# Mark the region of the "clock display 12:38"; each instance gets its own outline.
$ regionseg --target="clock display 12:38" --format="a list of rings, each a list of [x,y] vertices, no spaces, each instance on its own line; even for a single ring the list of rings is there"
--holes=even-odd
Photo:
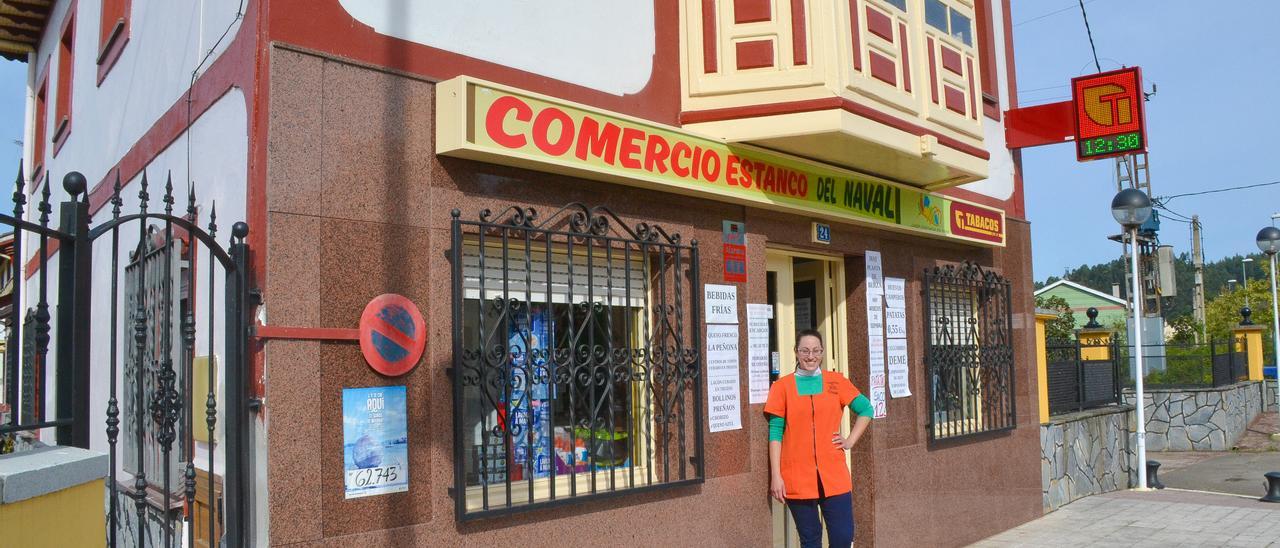
[[[1140,131],[1082,140],[1079,143],[1081,157],[1088,157],[1142,149],[1142,141]]]

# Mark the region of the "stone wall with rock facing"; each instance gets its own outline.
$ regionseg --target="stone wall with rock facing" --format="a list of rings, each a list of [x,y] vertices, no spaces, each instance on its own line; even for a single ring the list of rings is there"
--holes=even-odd
[[[1047,513],[1082,497],[1128,488],[1137,484],[1137,470],[1132,467],[1136,450],[1134,393],[1125,392],[1125,405],[1110,406],[1051,417],[1049,422],[1041,425],[1042,481],[1043,511]],[[1147,433],[1148,459],[1159,460],[1158,455],[1150,454],[1164,451],[1227,451],[1241,438],[1249,424],[1263,411],[1275,411],[1276,385],[1274,380],[1268,380],[1265,387],[1258,381],[1244,382],[1220,388],[1147,390],[1144,399]]]
[[[1264,396],[1268,407],[1273,406],[1275,399],[1274,382],[1269,382],[1265,391],[1262,382],[1248,381],[1215,388],[1147,389],[1144,394],[1147,452],[1174,451],[1229,451],[1244,434],[1248,426],[1263,410]],[[1134,392],[1127,390],[1124,394],[1125,403],[1135,404]]]
[[[1041,425],[1042,477],[1043,511],[1047,513],[1082,497],[1128,488],[1136,482],[1136,471],[1132,469],[1132,443],[1130,434],[1135,426],[1133,408],[1127,405],[1117,405],[1050,417],[1050,422]]]

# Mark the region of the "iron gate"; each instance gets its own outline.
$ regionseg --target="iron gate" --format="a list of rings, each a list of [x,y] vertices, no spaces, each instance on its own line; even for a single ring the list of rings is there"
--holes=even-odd
[[[104,502],[108,546],[244,546],[248,488],[249,416],[246,371],[248,312],[246,223],[234,223],[227,247],[217,243],[216,203],[207,212],[208,223],[201,228],[194,186],[187,188],[185,212],[174,213],[175,195],[170,177],[157,204],[153,203],[145,172],[135,204],[126,212],[119,177],[103,210],[110,218],[93,227],[85,177],[73,171],[62,180],[70,199],[60,204],[58,227],[51,226],[49,176],[31,213],[38,221],[25,220],[27,197],[21,170],[15,187],[13,216],[0,215],[0,222],[14,230],[11,305],[3,320],[7,329],[5,400],[15,410],[0,435],[54,428],[56,444],[106,451],[111,461]],[[50,364],[56,379],[50,411],[44,406]],[[22,249],[28,240],[38,247],[29,267]],[[94,251],[111,253],[94,272]],[[106,408],[103,424],[92,418],[94,406]],[[93,433],[105,424],[104,437]]]

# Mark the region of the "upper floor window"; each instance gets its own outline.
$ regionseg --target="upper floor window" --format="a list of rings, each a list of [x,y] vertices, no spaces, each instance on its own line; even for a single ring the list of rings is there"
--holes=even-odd
[[[906,0],[885,0],[886,3],[895,7],[902,11],[907,11]]]
[[[973,46],[973,26],[970,17],[950,7],[941,0],[925,0],[925,15],[926,23],[968,46]]]
[[[59,43],[59,50],[57,68],[56,96],[53,140],[55,144],[54,154],[56,155],[61,147],[70,131],[72,104],[71,100],[74,62],[74,41],[76,24],[73,5],[66,22],[63,27]]]
[[[97,62],[98,66],[98,83],[100,84],[117,60],[129,38],[129,29],[131,0],[103,0],[100,22],[100,31],[99,50]]]
[[[33,121],[33,140],[31,166],[31,181],[38,181],[44,166],[45,142],[46,142],[48,81],[47,73],[42,79],[35,97],[35,117]],[[28,185],[34,193],[35,185]]]

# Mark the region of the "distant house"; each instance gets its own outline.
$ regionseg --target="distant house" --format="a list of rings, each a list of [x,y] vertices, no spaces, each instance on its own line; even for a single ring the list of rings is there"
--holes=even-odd
[[[1035,297],[1049,297],[1056,296],[1061,297],[1071,306],[1076,322],[1076,328],[1083,327],[1088,321],[1086,311],[1091,307],[1096,307],[1099,311],[1098,322],[1104,326],[1111,326],[1117,323],[1124,323],[1126,316],[1126,301],[1118,297],[1098,291],[1068,280],[1063,279],[1052,283],[1034,292]]]

